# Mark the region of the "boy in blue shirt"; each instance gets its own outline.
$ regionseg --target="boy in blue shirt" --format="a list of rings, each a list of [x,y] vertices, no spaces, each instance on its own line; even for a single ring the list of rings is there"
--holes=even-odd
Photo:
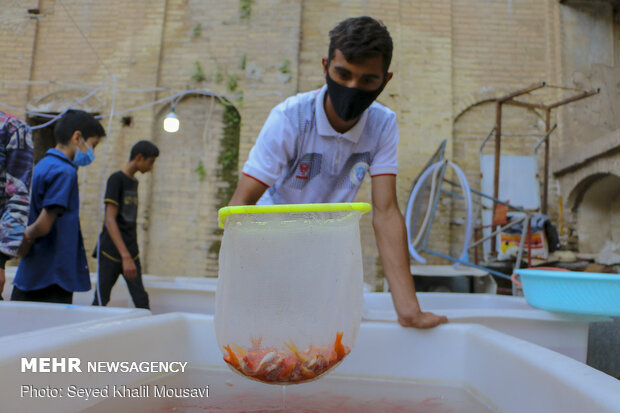
[[[156,145],[149,141],[143,140],[136,143],[131,150],[129,161],[123,169],[112,174],[108,179],[104,201],[106,205],[104,227],[100,237],[99,251],[100,255],[99,262],[98,290],[95,291],[93,305],[98,305],[100,301],[105,306],[109,301],[111,291],[121,273],[124,277],[135,307],[149,309],[149,297],[143,286],[137,238],[138,190],[138,181],[135,176],[137,172],[146,173],[152,170],[156,159],[159,155],[159,151]]]
[[[104,129],[92,115],[80,110],[69,110],[59,120],[53,132],[57,143],[34,168],[28,224],[19,251],[22,256],[15,277],[11,300],[65,303],[72,303],[73,292],[89,290],[91,286],[88,267],[79,220],[79,204],[77,170],[73,162],[80,140],[95,136],[100,138],[106,135]]]

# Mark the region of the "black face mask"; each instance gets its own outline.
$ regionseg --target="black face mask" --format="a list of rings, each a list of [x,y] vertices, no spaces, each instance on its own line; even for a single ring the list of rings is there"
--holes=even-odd
[[[340,85],[331,78],[328,71],[326,75],[327,91],[330,99],[336,113],[342,120],[347,121],[358,118],[373,102],[383,90],[385,83],[377,89],[372,91],[366,91],[356,88],[351,88]]]

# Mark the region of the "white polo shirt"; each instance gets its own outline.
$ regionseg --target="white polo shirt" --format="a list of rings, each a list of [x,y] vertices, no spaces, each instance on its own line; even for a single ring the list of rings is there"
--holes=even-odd
[[[242,171],[246,175],[257,180],[269,187],[258,204],[280,204],[352,202],[367,172],[372,176],[397,173],[397,156],[398,130],[395,112],[374,101],[363,113],[356,125],[344,134],[336,132],[327,119],[323,103],[327,87],[293,96],[273,108],[265,123]]]

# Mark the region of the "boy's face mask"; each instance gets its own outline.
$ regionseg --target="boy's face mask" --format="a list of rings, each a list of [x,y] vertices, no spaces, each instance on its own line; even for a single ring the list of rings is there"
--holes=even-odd
[[[332,104],[336,113],[342,120],[347,121],[358,118],[372,103],[382,91],[385,86],[385,82],[378,89],[371,91],[365,91],[358,88],[350,88],[341,85],[332,79],[327,71],[326,75],[327,91]]]
[[[87,145],[88,149],[87,153],[82,152],[80,149],[77,150],[74,158],[73,163],[78,166],[86,166],[90,164],[94,161],[95,157],[94,153],[91,147]]]

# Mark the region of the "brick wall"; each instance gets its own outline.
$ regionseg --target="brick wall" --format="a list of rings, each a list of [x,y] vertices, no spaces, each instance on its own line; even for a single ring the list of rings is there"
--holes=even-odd
[[[37,26],[37,18],[29,16],[27,9],[36,8],[38,2],[34,0],[19,1],[15,0],[7,0],[0,10],[0,44],[2,44],[2,59],[0,59],[0,81],[0,102],[10,105],[23,108],[25,102],[28,98],[28,86],[26,82],[30,80],[32,58]],[[7,107],[0,107],[0,110],[4,110],[17,116],[23,115]]]
[[[404,212],[412,182],[443,139],[448,139],[447,157],[457,161],[475,185],[479,180],[477,147],[494,123],[494,106],[487,101],[540,80],[561,84],[571,75],[562,71],[561,24],[562,6],[555,0],[515,0],[508,2],[469,0],[368,0],[336,1],[264,0],[252,2],[250,15],[242,18],[239,1],[194,0],[78,1],[79,0],[11,2],[0,14],[22,22],[19,33],[0,28],[2,80],[41,82],[28,86],[21,84],[0,84],[0,102],[43,110],[64,101],[63,94],[84,95],[107,79],[107,83],[86,108],[97,107],[106,115],[114,98],[110,74],[118,77],[115,101],[116,111],[150,103],[184,89],[209,90],[229,97],[241,116],[238,167],[242,166],[270,109],[287,96],[319,87],[324,83],[321,59],[327,52],[329,29],[346,17],[367,14],[381,19],[393,35],[395,48],[391,69],[395,76],[379,99],[397,113],[400,127],[398,198]],[[206,148],[221,136],[221,126],[213,126],[212,142],[204,143],[205,112],[210,100],[192,95],[181,101],[183,134],[168,136],[161,131],[160,122],[169,108],[169,102],[132,112],[132,125],[124,127],[116,116],[108,129],[108,138],[97,148],[95,164],[79,170],[83,202],[81,216],[87,249],[93,248],[99,228],[98,198],[106,177],[126,163],[130,147],[140,139],[153,139],[163,149],[153,174],[140,177],[139,237],[147,271],[164,275],[214,276],[217,272],[216,262],[207,250],[217,239],[214,228],[217,186],[224,185],[211,180],[218,166]],[[446,253],[460,249],[462,208],[456,203],[443,201],[434,225],[429,247]],[[373,286],[381,285],[381,271],[369,214],[361,221],[366,281]],[[517,108],[509,108],[505,116],[507,133],[541,133],[540,115]],[[552,145],[552,155],[558,153],[561,140],[570,141],[571,125],[561,126]],[[530,150],[532,141],[506,140],[505,152]],[[559,89],[548,89],[532,99],[551,100],[561,96]],[[357,200],[370,202],[370,182],[364,183]],[[38,6],[42,15],[35,20],[28,17],[25,8]],[[200,157],[206,169],[205,181],[198,181],[197,163]],[[197,80],[197,62],[205,77]],[[561,111],[552,122],[566,119]],[[552,211],[557,203],[550,199]]]

